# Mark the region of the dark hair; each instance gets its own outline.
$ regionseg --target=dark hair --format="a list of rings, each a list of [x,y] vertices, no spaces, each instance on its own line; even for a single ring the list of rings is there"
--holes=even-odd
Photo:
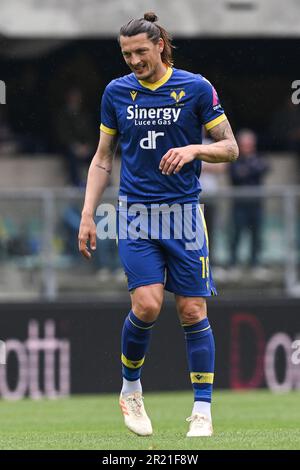
[[[161,54],[162,62],[169,66],[173,65],[172,49],[175,48],[172,44],[170,34],[163,28],[159,25],[154,23],[159,19],[154,12],[146,12],[143,18],[138,19],[134,19],[130,21],[125,25],[121,27],[118,39],[120,43],[120,36],[134,36],[138,34],[145,33],[147,34],[149,40],[150,40],[156,45],[161,37],[164,42],[164,48]]]

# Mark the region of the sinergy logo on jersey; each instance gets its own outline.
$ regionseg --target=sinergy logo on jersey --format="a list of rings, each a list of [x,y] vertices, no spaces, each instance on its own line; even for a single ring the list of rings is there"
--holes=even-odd
[[[181,108],[170,107],[160,108],[142,108],[137,105],[131,105],[127,107],[127,120],[134,120],[134,125],[138,126],[147,125],[170,125],[178,121],[181,112]]]

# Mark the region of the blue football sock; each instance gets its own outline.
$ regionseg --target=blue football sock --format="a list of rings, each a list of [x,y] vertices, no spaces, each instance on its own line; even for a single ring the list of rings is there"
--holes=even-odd
[[[215,348],[213,334],[208,319],[206,318],[201,321],[192,325],[182,325],[185,332],[186,346],[190,376],[194,392],[194,401],[200,401],[211,402],[213,378],[214,378],[214,368]]]
[[[142,366],[144,362],[146,353],[149,345],[151,335],[151,331],[155,323],[156,322],[147,323],[142,321],[135,316],[132,310],[131,310],[125,320],[122,333],[122,354],[121,358],[122,364],[122,373],[124,378],[129,381],[135,381],[140,379]]]

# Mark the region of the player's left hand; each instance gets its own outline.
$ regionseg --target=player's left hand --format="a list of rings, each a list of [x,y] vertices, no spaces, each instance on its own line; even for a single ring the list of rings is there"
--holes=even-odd
[[[162,158],[160,163],[159,168],[162,172],[162,174],[169,175],[178,173],[185,164],[190,162],[194,160],[196,156],[193,145],[189,145],[183,147],[173,148],[168,151]]]

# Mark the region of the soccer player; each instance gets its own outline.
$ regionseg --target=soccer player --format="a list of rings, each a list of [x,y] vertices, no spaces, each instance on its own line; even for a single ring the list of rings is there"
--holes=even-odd
[[[79,233],[79,250],[88,259],[92,256],[87,246],[88,241],[92,250],[96,249],[96,229],[93,216],[111,174],[114,149],[118,138],[120,143],[122,163],[121,169],[118,214],[119,226],[119,254],[127,277],[132,307],[124,322],[122,334],[122,362],[123,384],[120,396],[120,404],[127,428],[139,435],[152,435],[152,425],[144,407],[140,377],[150,339],[151,333],[162,306],[164,289],[174,293],[178,313],[185,335],[188,363],[194,395],[194,403],[191,415],[187,420],[190,424],[187,437],[212,435],[211,403],[215,352],[213,335],[207,316],[206,297],[216,294],[209,264],[207,232],[200,247],[187,249],[184,237],[120,237],[120,220],[125,218],[129,227],[134,218],[123,208],[125,196],[128,207],[138,203],[146,207],[163,204],[179,206],[179,210],[189,207],[193,227],[199,210],[201,160],[211,163],[228,162],[236,160],[238,156],[238,148],[229,123],[219,102],[218,95],[210,82],[200,75],[173,68],[171,39],[166,30],[157,24],[157,16],[151,12],[145,14],[144,18],[132,20],[120,29],[119,42],[123,57],[132,72],[109,83],[104,92],[101,105],[101,128],[99,145],[89,169],[85,199]],[[213,140],[210,145],[202,145],[202,125],[206,128]]]

